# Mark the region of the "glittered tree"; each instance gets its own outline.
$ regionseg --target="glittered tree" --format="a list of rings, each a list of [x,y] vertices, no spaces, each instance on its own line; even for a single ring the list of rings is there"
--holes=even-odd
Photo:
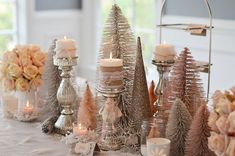
[[[109,15],[104,27],[102,41],[98,60],[105,58],[109,58],[111,52],[114,59],[115,58],[119,58],[123,59],[124,79],[125,91],[122,95],[121,99],[119,103],[119,107],[121,110],[123,115],[118,122],[120,127],[128,127],[130,122],[132,122],[130,117],[129,115],[132,110],[134,106],[131,102],[132,102],[133,79],[134,79],[135,58],[136,52],[136,42],[133,34],[126,18],[117,4],[114,4]],[[98,69],[99,67],[99,60],[98,62]]]
[[[166,137],[171,140],[171,144],[170,155],[173,156],[182,156],[184,155],[185,147],[185,143],[187,134],[190,127],[191,121],[191,116],[188,110],[185,105],[180,99],[176,99],[175,102],[171,108],[170,112],[166,129]]]
[[[48,57],[46,63],[45,70],[45,74],[44,80],[45,78],[45,83],[47,86],[48,96],[46,100],[47,105],[51,107],[51,111],[55,114],[59,114],[60,112],[60,107],[57,98],[57,91],[59,87],[61,80],[62,80],[60,76],[60,72],[57,66],[54,65],[53,60],[54,54],[55,56],[56,39],[55,39],[49,49],[48,53]]]
[[[156,106],[155,108],[154,103],[157,99],[157,97],[154,92],[155,88],[155,84],[153,80],[152,80],[149,87],[149,91],[150,105],[151,113],[152,117],[153,115],[156,111]]]
[[[168,92],[168,96],[165,97],[164,101],[168,101],[168,104],[172,105],[174,102],[176,98],[178,98],[182,100],[188,109],[192,117],[197,109],[204,100],[205,102],[204,94],[200,78],[199,79],[199,74],[194,60],[192,55],[188,48],[184,48],[184,49],[180,54],[176,60],[172,70],[168,86],[170,89]]]
[[[198,109],[195,115],[193,120],[189,131],[186,140],[185,152],[185,156],[215,156],[215,155],[208,147],[208,138],[210,135],[210,126],[209,128],[208,123],[209,113],[207,107],[205,104],[202,104]]]
[[[143,59],[142,54],[142,50],[140,37],[138,37],[138,41],[137,44],[138,46],[136,58],[136,62],[135,71],[133,89],[133,100],[132,102],[134,106],[133,116],[136,122],[137,128],[140,128],[141,125],[143,120],[146,120],[150,118],[151,116],[150,103],[149,98],[148,89],[145,71]]]
[[[42,125],[42,131],[45,133],[52,133],[54,129],[54,124],[56,121],[60,113],[60,106],[57,99],[57,91],[59,87],[61,81],[60,72],[58,68],[58,67],[53,64],[53,56],[55,55],[56,39],[54,39],[49,49],[45,67],[45,73],[43,78],[45,82],[46,88],[46,89],[48,92],[48,97],[46,98],[46,102],[45,107],[50,107],[44,109],[48,111],[51,113],[49,118],[45,120],[43,124]]]
[[[87,83],[86,89],[83,96],[82,100],[80,104],[77,116],[77,122],[83,124],[84,126],[85,124],[87,128],[92,130],[96,129],[97,124],[96,120],[96,116],[97,110],[95,103],[95,100],[90,89],[89,85]]]

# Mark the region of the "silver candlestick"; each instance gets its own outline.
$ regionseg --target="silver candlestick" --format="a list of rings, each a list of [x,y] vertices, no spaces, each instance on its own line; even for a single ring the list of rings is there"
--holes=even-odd
[[[101,139],[100,137],[99,144],[98,142],[100,148],[103,150],[109,151],[110,150],[118,150],[121,148],[122,144],[122,142],[120,138],[117,134],[117,132],[114,126],[114,122],[113,122],[109,120],[107,121],[103,121]],[[115,107],[114,109],[119,109],[118,106],[118,102],[120,95],[124,90],[124,88],[110,89],[105,89],[101,87],[96,87],[97,91],[101,93],[105,98],[106,103],[110,98],[114,103]],[[102,108],[101,108],[100,112],[103,111],[103,110],[105,106]],[[116,119],[118,118],[117,116]],[[113,111],[112,113],[114,113]]]
[[[77,64],[77,57],[67,58],[55,58],[54,56],[54,64],[57,66],[59,66],[59,68],[62,72],[61,74],[62,80],[58,89],[57,93],[57,97],[58,101],[62,108],[62,110],[59,117],[54,126],[56,130],[57,133],[64,135],[70,132],[72,132],[73,128],[73,114],[72,105],[76,99],[76,92],[71,82],[70,77],[71,79],[71,74],[72,66],[76,66]]]
[[[157,66],[157,70],[159,74],[159,80],[156,88],[155,89],[155,94],[157,97],[157,99],[155,103],[154,104],[157,110],[154,114],[154,117],[159,117],[157,116],[161,115],[162,107],[164,103],[163,98],[165,94],[165,90],[168,80],[168,76],[172,66],[173,66],[174,62],[175,61],[158,61],[152,60],[152,64],[156,66]]]

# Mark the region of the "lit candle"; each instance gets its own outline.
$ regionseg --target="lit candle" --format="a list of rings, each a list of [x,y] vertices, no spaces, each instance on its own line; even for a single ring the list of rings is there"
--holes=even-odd
[[[79,124],[74,126],[73,129],[73,133],[75,136],[84,135],[88,133],[87,128],[83,126],[82,125],[80,122]]]
[[[60,39],[59,38],[56,42],[56,50],[55,48],[56,53],[56,57],[59,58],[74,57],[76,57],[76,45],[75,40],[67,38],[65,35],[64,38]]]
[[[102,76],[98,79],[100,79],[100,85],[105,88],[119,88],[123,87],[123,60],[121,59],[113,58],[112,55],[112,51],[110,54],[110,57],[106,59],[101,59],[100,64],[100,69],[101,73],[100,76]]]
[[[112,53],[111,51],[110,56],[108,59],[101,59],[100,64],[101,67],[122,67],[123,65],[123,60],[121,59],[116,59],[112,57]]]
[[[158,61],[174,61],[176,54],[174,46],[170,44],[167,44],[164,40],[164,43],[156,46],[155,49],[154,56],[155,54],[155,60]]]
[[[29,104],[29,103],[28,99],[27,102],[24,108],[24,113],[27,114],[32,114],[33,112],[33,106]]]

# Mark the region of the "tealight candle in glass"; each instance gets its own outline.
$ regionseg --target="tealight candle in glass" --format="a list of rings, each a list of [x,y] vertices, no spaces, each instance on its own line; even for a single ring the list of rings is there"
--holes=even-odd
[[[80,123],[76,123],[76,121],[73,125],[73,134],[76,136],[82,136],[87,134],[88,132],[87,128],[82,124]]]

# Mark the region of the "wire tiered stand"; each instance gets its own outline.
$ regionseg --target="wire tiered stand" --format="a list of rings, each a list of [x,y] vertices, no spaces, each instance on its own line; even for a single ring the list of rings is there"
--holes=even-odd
[[[201,25],[197,24],[174,23],[170,24],[164,24],[163,21],[163,16],[164,8],[166,5],[166,0],[163,0],[160,9],[160,24],[156,26],[160,27],[159,28],[159,44],[163,43],[162,42],[162,38],[163,34],[162,31],[164,28],[169,29],[181,30],[185,31],[196,30],[201,30],[205,33],[201,34],[201,36],[208,36],[209,41],[208,50],[208,62],[196,61],[196,65],[199,71],[203,72],[208,74],[207,81],[207,92],[206,90],[207,102],[209,98],[211,75],[211,64],[212,66],[211,60],[211,56],[212,48],[211,50],[212,44],[212,29],[214,28],[212,25],[212,13],[210,5],[208,1],[209,0],[203,0],[207,8],[208,13],[209,17],[209,25],[203,25],[203,28]],[[157,107],[157,111],[154,115],[154,119],[161,119],[162,115],[163,103],[163,96],[165,95],[165,91],[164,87],[168,80],[168,75],[169,71],[173,65],[174,63],[175,62],[164,61],[160,61],[160,62],[153,60],[152,59],[152,64],[156,66],[159,74],[159,80],[156,88],[155,89],[155,93],[158,98],[158,99],[155,103],[156,109]],[[163,120],[157,121],[157,123],[160,124],[160,127],[164,126],[164,124]]]

